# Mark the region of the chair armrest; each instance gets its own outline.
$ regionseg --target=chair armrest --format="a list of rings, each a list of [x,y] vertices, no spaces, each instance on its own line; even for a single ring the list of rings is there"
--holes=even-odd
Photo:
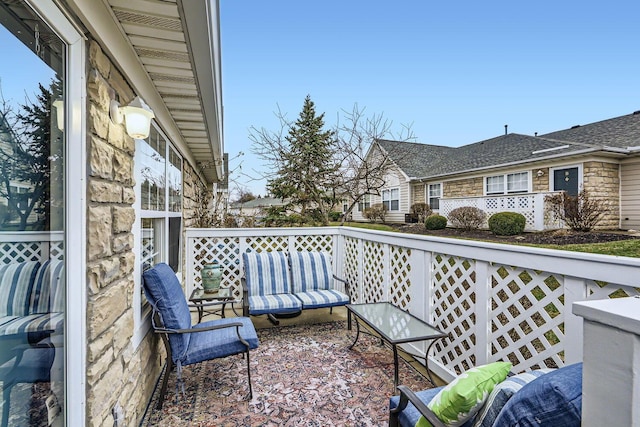
[[[213,325],[205,327],[201,327],[188,329],[174,329],[162,328],[158,327],[154,328],[154,332],[159,333],[175,334],[190,333],[195,333],[208,331],[222,329],[230,327],[243,327],[243,324],[240,322],[233,322],[220,325]]]
[[[339,277],[334,274],[333,275],[333,279],[343,283],[345,287],[345,293],[350,296],[349,288],[349,284],[348,281]]]
[[[399,403],[397,407],[390,411],[390,425],[398,425],[397,420],[400,413],[405,409],[410,401],[422,415],[431,423],[433,427],[446,427],[446,425],[429,409],[426,404],[419,399],[407,386],[399,385],[398,388],[401,394]],[[394,422],[391,421],[393,417]]]

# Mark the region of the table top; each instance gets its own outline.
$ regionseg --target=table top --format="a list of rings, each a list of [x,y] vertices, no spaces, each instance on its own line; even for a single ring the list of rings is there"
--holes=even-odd
[[[352,304],[346,305],[347,309],[386,339],[392,344],[402,343],[441,338],[447,335],[433,326],[407,312],[387,302],[380,303]]]
[[[225,296],[218,295],[220,292],[208,293],[203,290],[205,289],[197,288],[193,290],[193,291],[189,299],[191,301],[197,302],[202,301],[220,300],[221,301],[231,301],[235,299],[229,289],[229,295]]]

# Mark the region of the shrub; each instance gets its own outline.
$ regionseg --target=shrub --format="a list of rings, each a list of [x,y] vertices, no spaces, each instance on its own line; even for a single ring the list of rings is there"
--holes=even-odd
[[[488,227],[495,235],[517,235],[523,233],[526,223],[526,219],[522,214],[514,212],[500,212],[491,216],[488,220]]]
[[[385,222],[385,218],[387,210],[386,204],[379,203],[369,206],[371,207],[364,209],[363,216],[368,219],[372,222],[379,220],[383,223]]]
[[[335,211],[331,211],[328,215],[329,216],[329,220],[335,222],[340,221],[340,220],[342,216],[342,212]]]
[[[478,229],[483,223],[487,215],[479,208],[468,206],[464,206],[452,210],[449,215],[448,219],[455,228],[461,228],[465,230],[469,230]]]
[[[424,203],[416,203],[411,206],[410,210],[414,217],[416,217],[418,222],[424,222],[427,216],[431,215],[432,211],[428,204]]]
[[[447,225],[447,219],[443,216],[436,214],[428,216],[425,220],[425,228],[429,230],[434,230],[445,229]]]
[[[591,199],[586,190],[581,190],[577,196],[572,196],[565,192],[547,196],[545,198],[546,203],[557,218],[565,222],[572,230],[579,231],[589,231],[595,227],[609,209],[607,201],[599,199]]]

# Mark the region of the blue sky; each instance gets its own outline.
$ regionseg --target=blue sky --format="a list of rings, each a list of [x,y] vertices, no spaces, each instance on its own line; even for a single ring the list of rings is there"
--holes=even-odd
[[[355,102],[369,114],[383,113],[399,132],[401,124],[410,124],[418,142],[456,147],[503,134],[505,123],[511,133],[540,134],[640,111],[640,1],[501,1],[469,2],[325,0],[316,2],[296,1],[220,0],[222,49],[225,148],[232,158],[242,150],[243,172],[266,169],[251,153],[249,127],[280,128],[273,113],[279,108],[295,121],[308,93],[319,113],[324,112],[327,128],[333,125],[340,110],[351,110]],[[256,194],[265,194],[264,182],[248,182],[244,176],[237,179]]]

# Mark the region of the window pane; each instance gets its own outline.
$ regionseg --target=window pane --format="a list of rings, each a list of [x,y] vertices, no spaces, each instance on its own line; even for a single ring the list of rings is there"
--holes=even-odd
[[[4,280],[0,305],[0,366],[0,380],[6,392],[3,396],[2,412],[9,415],[8,425],[25,426],[49,425],[47,418],[48,406],[52,425],[63,425],[65,417],[65,372],[64,323],[66,315],[65,240],[65,147],[64,116],[66,47],[51,28],[21,0],[0,2],[0,43],[3,59],[0,63],[0,233],[0,263]]]
[[[488,194],[500,194],[504,193],[504,178],[501,174],[500,176],[487,177],[486,182],[487,187],[486,192]]]
[[[141,208],[144,210],[165,210],[165,167],[166,143],[163,137],[156,130],[152,125],[148,139],[140,143],[141,153],[140,159],[141,163]]]
[[[519,173],[511,174],[507,175],[507,192],[528,192],[528,172],[523,172]]]
[[[161,246],[161,232],[163,220],[144,218],[141,221],[142,225],[141,236],[142,241],[141,250],[141,255],[142,271],[154,266],[157,263],[162,261],[160,256]]]
[[[168,242],[169,246],[168,263],[174,271],[180,271],[180,260],[181,238],[181,217],[170,217],[169,220],[169,240]]]
[[[441,195],[441,184],[439,183],[437,184],[430,184],[429,187],[429,205],[431,209],[439,209],[439,202]]]
[[[172,147],[169,147],[168,179],[169,195],[169,211],[174,212],[181,212],[182,183],[182,160]]]

